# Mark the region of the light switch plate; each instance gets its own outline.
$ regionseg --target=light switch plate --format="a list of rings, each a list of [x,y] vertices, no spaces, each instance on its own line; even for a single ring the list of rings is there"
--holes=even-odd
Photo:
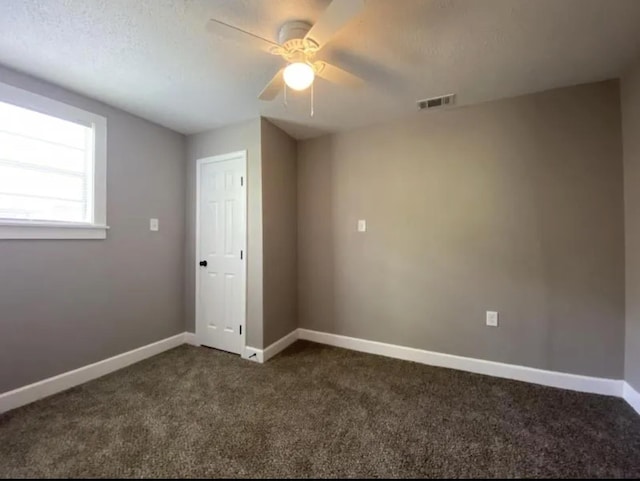
[[[365,232],[366,230],[366,220],[358,220],[357,227],[358,232]]]
[[[156,218],[151,218],[150,221],[149,225],[150,231],[158,231],[159,229],[159,220]]]
[[[494,311],[487,311],[486,314],[486,325],[492,327],[498,327],[498,312]]]

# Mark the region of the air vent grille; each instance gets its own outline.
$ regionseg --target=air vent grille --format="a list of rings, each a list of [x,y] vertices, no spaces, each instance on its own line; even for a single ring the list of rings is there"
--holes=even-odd
[[[447,107],[455,104],[455,94],[450,94],[442,96],[417,101],[418,110],[433,109]]]

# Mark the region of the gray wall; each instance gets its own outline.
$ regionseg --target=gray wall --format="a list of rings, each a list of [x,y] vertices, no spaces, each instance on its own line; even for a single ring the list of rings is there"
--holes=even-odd
[[[260,118],[250,121],[221,128],[187,137],[187,187],[186,232],[185,297],[185,308],[186,330],[195,333],[195,271],[196,267],[195,248],[196,167],[198,159],[247,149],[247,182],[248,196],[247,207],[248,211],[247,252],[247,345],[261,349],[263,346],[263,275],[262,198],[261,147],[260,135],[261,131]]]
[[[617,80],[546,92],[464,108],[417,114],[406,120],[298,142],[298,217],[299,311],[301,327],[435,351],[559,371],[620,379],[623,374],[624,317],[624,256],[622,162],[619,89]],[[485,310],[500,312],[500,328],[485,327]],[[356,232],[357,219],[367,219],[368,232]]]
[[[116,109],[7,69],[0,67],[0,81],[97,113],[108,119],[107,218],[110,228],[106,240],[0,240],[0,393],[113,356],[184,331],[183,310],[184,223],[185,181],[183,136]],[[160,218],[160,231],[149,232],[150,217]]]
[[[636,390],[640,391],[640,62],[627,75],[623,76],[621,86],[624,170],[626,253],[626,332],[625,361],[625,379]]]
[[[264,338],[265,347],[281,338],[297,328],[297,200],[296,141],[266,119],[262,119],[261,124],[263,214],[263,226]]]

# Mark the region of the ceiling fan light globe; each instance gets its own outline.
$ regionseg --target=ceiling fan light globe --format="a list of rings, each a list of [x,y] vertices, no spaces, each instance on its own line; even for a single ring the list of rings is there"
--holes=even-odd
[[[313,68],[309,64],[302,62],[295,62],[288,65],[284,70],[283,75],[286,85],[293,90],[301,91],[306,89],[313,83],[315,75]]]

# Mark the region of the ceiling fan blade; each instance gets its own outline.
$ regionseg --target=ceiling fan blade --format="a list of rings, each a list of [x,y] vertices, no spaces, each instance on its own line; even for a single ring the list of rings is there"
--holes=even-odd
[[[328,63],[322,61],[314,62],[314,65],[317,76],[336,84],[343,85],[356,88],[361,87],[364,83],[362,79],[340,68]]]
[[[230,24],[214,19],[210,19],[207,23],[205,28],[210,33],[236,39],[239,41],[248,42],[260,49],[269,52],[272,47],[279,47],[279,44]]]
[[[304,39],[309,39],[316,43],[320,48],[331,39],[332,36],[336,33],[347,23],[360,12],[364,5],[364,0],[334,0],[328,7],[319,19],[306,35]]]
[[[284,82],[283,77],[283,73],[284,69],[280,69],[265,87],[258,97],[260,100],[269,101],[274,99],[279,93],[283,88]]]

